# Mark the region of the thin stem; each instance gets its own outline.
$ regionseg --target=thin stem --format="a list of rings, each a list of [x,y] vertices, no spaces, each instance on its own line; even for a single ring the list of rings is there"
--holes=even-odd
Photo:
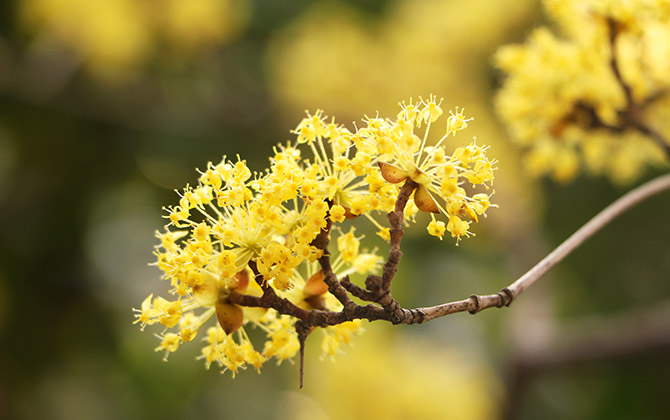
[[[390,244],[389,255],[383,269],[381,289],[382,287],[382,292],[390,292],[391,283],[396,272],[399,261],[402,256],[400,249],[400,242],[404,233],[402,228],[402,224],[404,219],[404,209],[412,193],[417,186],[417,184],[408,178],[401,188],[397,199],[395,205],[394,211],[387,214],[390,225]]]
[[[537,264],[513,283],[496,294],[483,296],[473,295],[468,299],[425,308],[417,309],[425,315],[423,322],[453,313],[467,311],[475,313],[487,308],[507,306],[536,281],[589,238],[617,217],[641,202],[666,190],[670,190],[670,174],[666,174],[641,185],[617,200],[599,213],[567,239]]]
[[[328,285],[330,293],[337,298],[340,303],[345,307],[351,306],[353,303],[350,299],[346,291],[342,286],[333,271],[330,259],[329,245],[330,241],[330,234],[332,226],[332,223],[328,215],[326,227],[322,228],[317,236],[310,244],[323,251],[322,255],[318,260],[324,274],[324,282]]]

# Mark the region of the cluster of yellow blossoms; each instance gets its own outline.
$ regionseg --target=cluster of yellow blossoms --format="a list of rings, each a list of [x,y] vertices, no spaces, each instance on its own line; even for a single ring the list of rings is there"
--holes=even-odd
[[[496,64],[509,75],[497,97],[496,107],[515,139],[528,148],[525,157],[528,168],[537,175],[548,174],[558,181],[566,182],[574,178],[583,164],[593,173],[609,175],[615,182],[627,182],[640,175],[645,166],[664,161],[662,148],[649,137],[624,121],[633,106],[647,125],[659,130],[666,139],[670,136],[670,99],[668,94],[670,87],[670,2],[666,0],[642,0],[630,1],[608,0],[544,0],[549,14],[558,25],[560,36],[543,27],[535,30],[524,45],[505,46],[496,55]],[[629,88],[633,104],[629,103],[623,82]],[[620,80],[613,68],[613,63],[619,69]]]
[[[437,100],[432,96],[426,100],[401,104],[401,111],[395,119],[367,118],[363,127],[352,132],[317,112],[304,118],[294,131],[298,144],[277,145],[266,172],[253,174],[242,160],[232,161],[226,158],[216,165],[209,163],[195,187],[187,186],[180,194],[179,204],[166,209],[169,222],[164,232],[156,233],[161,242],[156,250],[157,264],[170,284],[173,301],[150,295],[136,311],[137,322],[144,326],[159,323],[165,327],[158,351],[175,352],[182,343],[194,340],[200,329],[216,314],[218,322],[207,328],[202,356],[208,366],[214,363],[234,373],[248,365],[258,368],[268,359],[274,357],[281,361],[293,357],[299,348],[294,319],[273,309],[240,306],[230,300],[233,294],[261,297],[265,286],[302,309],[338,311],[343,307],[328,291],[319,259],[325,251],[314,246],[314,241],[325,228],[338,252],[327,251],[336,277],[375,274],[382,262],[375,252],[362,249],[354,226],[345,226],[361,215],[379,228],[379,235],[389,240],[389,231],[374,217],[393,210],[402,182],[413,182],[417,186],[405,209],[406,222],[413,221],[418,210],[430,213],[429,234],[442,238],[446,230],[457,240],[472,235],[468,227],[491,206],[487,193],[473,193],[476,186],[490,187],[496,163],[485,156],[487,148],[474,142],[447,155],[445,145],[448,137],[467,127],[468,120],[459,109],[448,117],[443,136],[429,145],[429,130],[443,113]],[[324,334],[322,346],[325,355],[333,355],[361,329],[360,319],[322,329]],[[262,351],[255,350],[246,331],[254,326],[266,333],[267,339]],[[423,126],[422,137],[414,133]],[[447,222],[436,220],[443,214]],[[302,157],[306,148],[310,157]]]

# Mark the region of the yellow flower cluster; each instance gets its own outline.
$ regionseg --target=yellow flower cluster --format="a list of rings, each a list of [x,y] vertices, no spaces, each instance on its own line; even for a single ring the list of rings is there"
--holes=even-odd
[[[670,135],[670,102],[667,93],[670,88],[670,3],[666,0],[619,1],[615,0],[545,0],[549,15],[559,25],[560,35],[545,28],[536,29],[525,44],[502,47],[496,55],[496,65],[509,74],[496,99],[496,110],[509,127],[514,138],[528,149],[524,158],[530,171],[538,175],[549,174],[557,181],[566,182],[574,178],[582,165],[594,173],[607,174],[616,182],[627,182],[640,175],[645,166],[663,161],[662,148],[626,121],[632,112],[640,114],[645,123],[661,130],[666,138]],[[631,89],[629,101],[624,85]],[[620,77],[615,73],[613,65],[619,69]]]
[[[443,114],[439,101],[433,95],[427,100],[420,100],[418,104],[402,102],[400,111],[395,120],[374,118],[367,121],[367,125],[357,133],[362,139],[361,143],[374,149],[382,178],[393,184],[411,181],[417,185],[405,217],[411,217],[415,213],[414,208],[431,214],[431,221],[427,227],[428,233],[441,239],[447,230],[457,240],[472,235],[469,229],[471,221],[476,221],[491,206],[488,194],[467,192],[466,187],[468,183],[473,188],[479,185],[488,190],[493,181],[496,162],[486,156],[487,147],[478,145],[475,141],[466,146],[456,148],[451,156],[447,155],[445,144],[449,136],[466,128],[470,119],[465,118],[462,109],[450,112],[444,133],[434,144],[429,145],[428,140],[431,127]],[[436,219],[435,214],[445,215],[448,223]],[[425,124],[421,137],[414,131]]]
[[[496,161],[487,159],[487,147],[474,143],[456,149],[451,156],[447,155],[446,142],[448,137],[466,128],[472,119],[464,116],[463,109],[449,112],[443,136],[436,140],[429,140],[431,126],[444,114],[437,97],[432,96],[415,102],[401,103],[401,110],[394,119],[376,117],[364,119],[365,125],[353,133],[333,122],[327,123],[321,111],[307,117],[297,126],[298,143],[307,143],[314,154],[313,174],[324,179],[309,178],[307,193],[301,189],[304,196],[329,200],[334,203],[329,216],[336,223],[362,215],[371,221],[379,230],[378,234],[389,241],[389,229],[382,226],[373,215],[392,211],[401,185],[406,181],[412,181],[418,186],[405,211],[405,218],[412,221],[418,210],[430,213],[432,218],[427,231],[432,235],[442,238],[446,229],[455,238],[472,235],[469,220],[476,221],[490,206],[489,195],[484,193],[469,194],[465,187],[467,183],[473,188],[480,185],[488,190],[493,180]],[[448,223],[436,220],[434,214],[444,214]],[[423,126],[423,132],[414,133]]]
[[[254,174],[238,156],[235,162],[224,157],[218,164],[210,164],[201,172],[197,186],[183,188],[178,205],[165,209],[168,222],[165,231],[157,233],[156,264],[170,283],[175,301],[149,295],[136,311],[136,322],[142,325],[160,324],[165,327],[158,350],[168,355],[183,343],[194,340],[200,329],[216,314],[218,322],[207,328],[202,357],[208,366],[214,363],[234,373],[248,365],[258,368],[268,359],[274,357],[281,361],[294,356],[299,347],[293,318],[278,313],[273,309],[240,306],[233,301],[232,295],[263,296],[265,287],[304,310],[341,310],[341,303],[329,292],[319,260],[324,251],[314,245],[318,235],[328,228],[338,252],[330,253],[332,270],[338,278],[355,274],[366,275],[376,273],[382,263],[377,255],[362,248],[353,226],[344,231],[341,225],[363,214],[381,229],[381,236],[389,235],[373,215],[393,210],[402,182],[414,183],[415,191],[407,206],[405,218],[412,221],[418,209],[432,214],[428,232],[441,238],[447,230],[457,239],[469,235],[470,221],[477,221],[490,205],[488,194],[473,194],[465,190],[480,185],[490,188],[496,163],[487,159],[486,148],[473,143],[456,149],[451,156],[446,156],[445,143],[449,136],[465,128],[469,120],[458,110],[448,117],[444,135],[430,147],[428,141],[430,128],[443,113],[437,100],[432,97],[415,103],[404,104],[396,119],[368,118],[363,127],[354,132],[325,118],[320,111],[303,119],[294,131],[298,145],[277,145],[266,172]],[[324,329],[323,351],[332,356],[360,329],[360,319]],[[246,326],[255,326],[266,332],[267,340],[262,351],[256,351],[245,331]],[[436,220],[434,214],[446,215],[448,223]],[[423,125],[423,134],[420,138],[414,131]],[[301,148],[309,151],[309,158],[303,158]]]

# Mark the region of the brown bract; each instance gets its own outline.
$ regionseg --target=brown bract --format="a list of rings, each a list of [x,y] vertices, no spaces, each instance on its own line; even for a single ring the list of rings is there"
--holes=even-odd
[[[219,298],[215,305],[217,318],[219,323],[226,334],[230,335],[242,326],[244,319],[244,315],[243,310],[240,306],[227,302],[227,299]]]

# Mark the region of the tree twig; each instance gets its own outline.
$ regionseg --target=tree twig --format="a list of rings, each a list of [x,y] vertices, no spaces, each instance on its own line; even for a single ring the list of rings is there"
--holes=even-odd
[[[532,268],[513,283],[496,294],[482,296],[474,295],[467,299],[426,308],[417,309],[425,315],[424,322],[453,313],[467,311],[475,313],[487,308],[507,306],[543,275],[578,247],[586,240],[592,236],[618,216],[643,201],[666,190],[670,190],[670,174],[666,174],[645,183],[629,192],[604,209],[562,243],[553,251]]]
[[[618,60],[618,55],[616,49],[616,41],[619,34],[618,22],[612,18],[608,18],[607,20],[609,35],[610,53],[610,62],[609,60],[610,67],[623,91],[626,99],[626,104],[629,109],[634,107],[634,101],[631,87],[624,81],[620,70],[620,66]]]
[[[553,251],[517,280],[497,293],[489,295],[472,295],[466,299],[429,307],[407,309],[397,305],[393,311],[371,304],[363,306],[354,304],[338,312],[319,310],[307,311],[278,296],[273,292],[265,292],[262,298],[231,293],[231,302],[245,306],[258,306],[275,308],[279,313],[294,316],[314,327],[322,327],[339,324],[352,319],[385,320],[397,324],[410,324],[421,323],[454,313],[467,311],[474,314],[486,308],[508,306],[531,285],[588,239],[621,214],[643,201],[670,188],[670,174],[666,174],[639,186],[614,202],[599,213],[562,243]],[[358,287],[351,287],[348,279],[344,283],[348,288],[362,290]],[[379,276],[369,276],[368,279],[381,280]],[[376,291],[369,288],[368,292],[372,295]],[[258,280],[259,274],[255,271]]]
[[[346,308],[354,304],[349,297],[346,290],[342,286],[336,275],[333,272],[330,260],[329,244],[330,240],[330,234],[332,223],[329,216],[326,221],[326,227],[322,228],[317,237],[313,240],[311,244],[322,251],[322,255],[318,260],[324,275],[324,282],[328,285],[330,293],[337,298],[340,303]]]

